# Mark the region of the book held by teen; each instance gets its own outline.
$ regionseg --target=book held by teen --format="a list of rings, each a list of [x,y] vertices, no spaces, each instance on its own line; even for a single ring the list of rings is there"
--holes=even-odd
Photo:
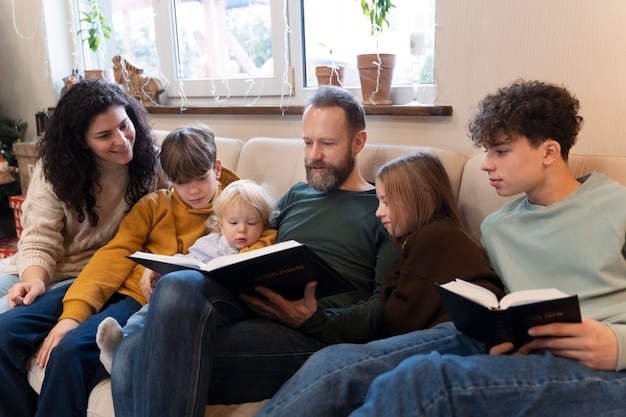
[[[253,290],[255,286],[265,286],[279,293],[286,299],[293,300],[303,298],[305,284],[314,280],[318,282],[316,290],[316,297],[321,298],[340,293],[355,290],[354,286],[307,246],[294,240],[290,240],[247,252],[217,257],[205,264],[191,257],[161,255],[143,252],[136,252],[128,258],[162,275],[175,271],[187,269],[195,269],[216,280],[234,294],[244,293],[260,295]]]
[[[499,302],[493,293],[486,288],[458,279],[437,286],[439,294],[455,325],[458,329],[491,346],[504,342],[512,342],[517,348],[532,339],[527,332],[530,327],[555,322],[581,322],[580,306],[577,295],[568,295],[554,288],[518,291],[505,295]]]

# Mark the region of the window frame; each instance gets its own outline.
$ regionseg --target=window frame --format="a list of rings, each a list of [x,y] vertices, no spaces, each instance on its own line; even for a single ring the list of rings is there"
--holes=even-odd
[[[188,79],[179,80],[176,75],[177,59],[175,51],[175,15],[174,0],[152,0],[154,15],[156,46],[162,80],[166,83],[167,106],[204,106],[223,105],[224,101],[231,105],[279,105],[284,108],[293,105],[303,105],[316,86],[305,87],[306,71],[304,59],[303,24],[303,5],[301,0],[270,0],[272,8],[272,31],[274,76],[230,78],[225,82],[223,78],[209,78],[200,80]],[[417,90],[417,103],[434,103],[435,86],[430,84],[420,84]],[[413,85],[392,85],[392,100],[395,95],[406,95]],[[345,88],[358,97],[362,94],[359,86],[346,86]],[[250,78],[256,80],[252,89],[249,83]]]

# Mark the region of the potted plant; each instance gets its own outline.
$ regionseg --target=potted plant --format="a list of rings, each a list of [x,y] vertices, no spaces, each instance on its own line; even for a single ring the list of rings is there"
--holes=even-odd
[[[104,14],[99,0],[82,0],[81,5],[82,3],[79,22],[82,28],[76,33],[81,37],[81,42],[86,42],[90,50],[95,53],[99,67],[100,61],[100,50],[104,39],[110,39],[111,35],[111,28]],[[106,69],[104,70],[85,70],[85,78],[89,79],[96,78],[102,78],[113,81],[113,69]]]
[[[345,72],[345,67],[336,65],[333,55],[333,51],[332,47],[328,48],[328,53],[329,57],[327,65],[322,65],[316,66],[316,75],[318,82],[318,86],[325,85],[331,85],[342,86]],[[326,48],[326,45],[322,43],[319,43],[320,46]]]
[[[357,56],[357,64],[361,86],[363,104],[391,104],[390,96],[393,73],[396,58],[394,54],[382,54],[377,51],[375,54],[363,54]],[[389,27],[389,11],[396,6],[389,0],[360,0],[361,8],[364,15],[369,19],[371,30],[371,35],[377,37],[376,42],[378,46],[378,37],[382,32],[385,26]]]

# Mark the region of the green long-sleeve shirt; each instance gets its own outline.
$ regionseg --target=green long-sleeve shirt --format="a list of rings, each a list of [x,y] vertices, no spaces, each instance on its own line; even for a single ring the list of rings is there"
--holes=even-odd
[[[335,343],[371,340],[381,335],[385,328],[379,301],[380,286],[397,259],[398,251],[375,214],[378,202],[374,190],[360,192],[336,190],[326,193],[314,190],[305,183],[300,183],[293,186],[281,199],[278,204],[280,212],[277,225],[279,242],[294,239],[308,246],[357,287],[357,290],[324,298],[318,300],[318,311],[297,329],[325,343]]]

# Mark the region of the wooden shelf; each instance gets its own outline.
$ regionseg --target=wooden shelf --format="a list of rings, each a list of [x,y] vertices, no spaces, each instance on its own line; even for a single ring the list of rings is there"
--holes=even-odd
[[[170,115],[182,114],[187,115],[295,115],[301,115],[305,106],[290,106],[282,108],[279,106],[233,106],[211,107],[185,107],[159,106],[157,107],[148,107],[147,109],[150,114]],[[414,105],[410,104],[408,105],[368,105],[364,106],[367,115],[413,116],[452,116],[452,106],[446,106]]]

